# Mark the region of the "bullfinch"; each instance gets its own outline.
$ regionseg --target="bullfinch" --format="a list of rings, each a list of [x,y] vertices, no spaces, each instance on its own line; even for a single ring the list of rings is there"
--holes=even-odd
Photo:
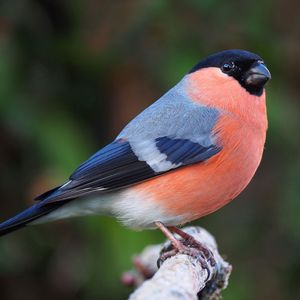
[[[0,236],[30,224],[36,224],[66,218],[94,214],[115,216],[127,226],[139,229],[159,227],[168,237],[168,229],[179,234],[179,229],[175,227],[214,212],[238,196],[249,183],[257,169],[262,157],[266,137],[267,121],[264,84],[272,77],[261,57],[248,51],[240,50],[227,50],[206,57],[190,70],[176,85],[150,106],[128,123],[115,140],[98,151],[76,169],[65,183],[46,192],[36,198],[36,204],[0,224]]]

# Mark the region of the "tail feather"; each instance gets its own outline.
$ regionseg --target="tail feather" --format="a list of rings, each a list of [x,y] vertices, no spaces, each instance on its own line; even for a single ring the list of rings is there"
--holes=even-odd
[[[59,201],[61,202],[47,203],[43,203],[41,202],[36,204],[21,212],[15,216],[1,223],[0,224],[0,236],[4,235],[11,232],[21,228],[43,216],[44,216],[61,206],[65,204],[68,201]]]

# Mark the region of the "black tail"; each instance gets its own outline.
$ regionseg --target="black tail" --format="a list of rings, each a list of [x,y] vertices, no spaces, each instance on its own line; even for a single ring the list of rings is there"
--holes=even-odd
[[[58,201],[60,202],[56,202],[46,203],[40,202],[23,211],[15,216],[1,223],[0,224],[0,236],[1,236],[16,230],[19,229],[43,216],[44,216],[61,206],[65,204],[65,203],[69,201]]]

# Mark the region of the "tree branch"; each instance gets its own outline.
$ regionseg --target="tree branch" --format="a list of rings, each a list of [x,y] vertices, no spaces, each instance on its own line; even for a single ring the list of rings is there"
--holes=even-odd
[[[213,267],[208,260],[203,255],[200,251],[197,256],[178,253],[165,260],[158,270],[157,261],[165,252],[170,250],[171,246],[168,241],[164,244],[149,246],[144,249],[142,253],[135,257],[133,261],[135,269],[124,274],[121,281],[126,285],[137,286],[138,288],[130,295],[129,300],[136,300],[190,300],[199,299],[203,300],[218,299],[222,290],[226,288],[232,267],[228,262],[224,261],[218,251],[216,242],[212,235],[205,230],[199,227],[186,227],[183,230],[191,235],[198,241],[212,252],[216,264]]]

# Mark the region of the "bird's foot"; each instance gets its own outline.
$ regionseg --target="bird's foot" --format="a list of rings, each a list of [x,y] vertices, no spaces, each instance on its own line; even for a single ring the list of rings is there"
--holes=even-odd
[[[191,256],[197,259],[201,265],[202,268],[207,270],[208,276],[207,274],[207,279],[211,278],[210,277],[210,270],[207,263],[208,262],[212,267],[216,265],[216,262],[211,251],[205,246],[199,242],[192,236],[176,227],[170,227],[168,228],[160,222],[156,222],[157,227],[163,232],[166,237],[170,240],[171,244],[168,246],[162,249],[160,257],[157,263],[158,267],[168,258],[177,254],[177,253],[184,254]],[[181,237],[180,241],[171,232],[175,233]]]
[[[180,229],[176,227],[170,227],[170,230],[178,235],[182,238],[182,243],[186,246],[190,248],[190,247],[195,249],[202,253],[203,253],[204,258],[205,257],[212,267],[216,265],[216,262],[210,249],[195,239],[194,237]]]

